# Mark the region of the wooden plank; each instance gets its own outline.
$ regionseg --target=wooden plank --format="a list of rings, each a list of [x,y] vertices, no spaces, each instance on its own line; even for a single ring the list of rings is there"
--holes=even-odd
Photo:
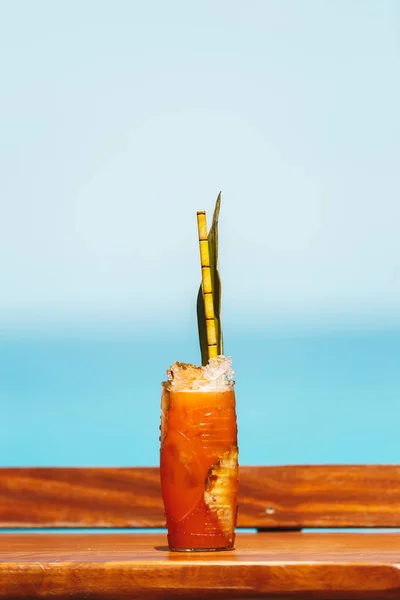
[[[240,526],[245,527],[277,528],[376,527],[400,527],[400,465],[333,465],[321,466],[312,466],[268,467],[245,467],[240,473]]]
[[[144,528],[151,527],[165,527],[165,521],[160,488],[158,468],[11,468],[0,470],[0,527],[129,527]]]
[[[15,598],[40,598],[135,599],[226,599],[260,598],[333,599],[391,599],[400,597],[400,534],[360,534],[320,533],[238,534],[235,551],[212,553],[169,553],[165,547],[166,539],[164,535],[144,534],[4,534],[0,535],[0,597]]]
[[[400,527],[400,466],[299,466],[277,467],[240,467],[240,481],[238,527],[288,529],[322,527]],[[157,468],[13,468],[0,470],[0,527],[163,527],[165,522]]]

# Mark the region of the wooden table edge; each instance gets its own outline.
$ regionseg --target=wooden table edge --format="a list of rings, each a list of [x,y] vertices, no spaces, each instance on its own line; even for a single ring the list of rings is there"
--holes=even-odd
[[[58,560],[55,555],[50,559],[28,551],[22,552],[19,560],[15,548],[10,554],[15,560],[4,560],[3,556],[7,551],[3,549],[0,558],[0,597],[15,598],[109,598],[117,599],[138,598],[158,600],[162,598],[199,599],[286,598],[360,599],[364,598],[385,599],[400,598],[400,534],[393,539],[399,542],[399,560],[386,560],[384,555],[373,560],[342,561],[325,559],[315,560],[278,560],[262,559],[237,560],[237,553],[178,554],[166,552],[158,558],[150,558],[154,552],[154,541],[165,546],[165,535],[133,534],[140,542],[149,541],[148,556],[141,559],[140,554],[135,560],[121,559],[102,560],[102,554],[89,560],[77,553],[68,559]],[[31,536],[52,536],[65,540],[63,534],[0,534],[0,541],[17,543],[32,540]],[[271,542],[278,539],[302,539],[295,537],[308,534],[282,534],[269,538]],[[92,538],[100,534],[82,535],[69,533],[69,541]],[[109,540],[130,540],[132,534],[112,534]]]

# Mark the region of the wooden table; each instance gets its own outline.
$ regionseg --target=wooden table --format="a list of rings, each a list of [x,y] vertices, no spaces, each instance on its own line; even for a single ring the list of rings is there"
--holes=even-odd
[[[280,598],[347,598],[400,598],[400,534],[326,533],[283,533],[237,534],[236,550],[229,552],[207,553],[168,553],[165,535],[145,534],[118,534],[32,533],[0,534],[0,597],[19,598],[88,598],[195,599]]]

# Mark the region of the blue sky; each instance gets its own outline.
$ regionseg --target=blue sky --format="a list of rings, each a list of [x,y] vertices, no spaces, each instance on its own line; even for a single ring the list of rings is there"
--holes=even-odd
[[[191,320],[200,273],[196,235],[196,210],[206,208],[210,214],[218,191],[223,190],[220,230],[225,319],[240,326],[269,321],[400,323],[400,166],[400,4],[395,0],[320,0],[182,1],[16,0],[0,3],[0,205],[0,320],[2,324],[126,320],[147,326]]]

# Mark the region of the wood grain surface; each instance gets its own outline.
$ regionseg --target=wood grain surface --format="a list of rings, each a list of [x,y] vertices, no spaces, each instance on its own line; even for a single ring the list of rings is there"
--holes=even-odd
[[[92,598],[193,599],[285,598],[354,599],[372,598],[377,599],[400,598],[400,534],[284,533],[237,534],[236,550],[229,552],[207,553],[170,553],[165,549],[166,539],[165,535],[145,534],[67,534],[17,534],[0,534],[0,597],[15,598]]]
[[[134,527],[141,528],[165,526],[164,511],[162,503],[158,468],[6,468],[0,470],[0,526],[5,527]]]
[[[257,467],[240,467],[238,527],[244,527],[288,529],[322,527],[400,527],[400,466],[313,466]],[[164,527],[165,521],[160,489],[158,468],[0,468],[0,527]]]

